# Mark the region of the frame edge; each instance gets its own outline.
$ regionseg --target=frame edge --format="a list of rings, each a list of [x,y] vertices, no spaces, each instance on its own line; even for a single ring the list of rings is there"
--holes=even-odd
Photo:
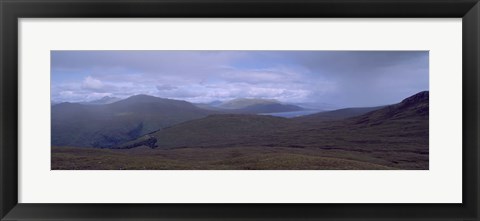
[[[18,103],[17,92],[18,81],[16,77],[18,70],[16,63],[18,56],[18,30],[17,21],[18,17],[36,15],[40,17],[48,16],[48,12],[40,13],[29,11],[7,11],[11,5],[14,9],[19,9],[21,4],[28,4],[28,1],[22,1],[18,4],[10,5],[13,1],[6,1],[0,0],[0,23],[3,27],[1,28],[0,45],[2,51],[0,55],[0,65],[1,69],[0,80],[0,106],[1,110],[0,119],[0,176],[1,180],[0,189],[0,220],[45,219],[58,217],[33,217],[26,212],[33,212],[28,207],[32,206],[18,204],[18,168],[17,161],[18,155],[15,149],[18,145],[17,141],[18,121]],[[478,171],[480,155],[478,150],[479,102],[479,57],[480,53],[479,32],[480,7],[477,2],[464,16],[463,33],[463,59],[470,58],[469,62],[463,62],[464,74],[469,70],[477,74],[468,80],[463,78],[464,88],[464,95],[474,93],[475,95],[463,97],[464,107],[464,119],[474,120],[467,127],[464,123],[464,144],[477,146],[475,153],[467,155],[464,150],[463,157],[466,161],[464,166],[474,170],[467,173],[464,168],[463,175],[468,179],[464,181],[464,189],[468,188],[475,189],[477,193],[473,196],[463,195],[464,202],[466,202],[465,211],[468,211],[468,216],[458,218],[458,220],[478,220],[478,210],[479,188]],[[470,38],[466,35],[466,30],[470,30],[474,36]],[[98,16],[99,9],[89,16]],[[38,207],[36,214],[45,214],[38,210],[43,207]],[[164,217],[164,219],[171,218],[181,220],[183,218]],[[474,128],[476,129],[469,132],[466,128]],[[4,30],[15,30],[13,34]],[[352,1],[341,1],[345,4]],[[466,106],[470,101],[472,105]],[[463,7],[467,5],[465,0]],[[61,16],[61,12],[55,16]],[[470,115],[474,118],[466,118]],[[472,1],[468,1],[469,6]],[[70,11],[75,9],[70,7]],[[468,85],[468,90],[464,87]]]

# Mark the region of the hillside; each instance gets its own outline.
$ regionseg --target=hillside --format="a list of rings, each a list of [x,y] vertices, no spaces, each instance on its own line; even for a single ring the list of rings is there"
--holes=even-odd
[[[428,119],[429,115],[429,91],[423,91],[405,99],[399,103],[394,105],[390,105],[381,109],[374,111],[368,113],[360,117],[355,118],[354,120],[356,124],[366,124],[371,125],[380,124],[384,123],[388,121],[402,121],[423,120]]]
[[[252,105],[239,109],[235,110],[239,113],[247,113],[251,114],[266,113],[273,113],[284,112],[299,111],[304,109],[298,106],[285,104],[276,103],[272,103],[270,104],[256,104]]]
[[[376,107],[369,107],[351,108],[347,108],[330,111],[327,111],[309,115],[301,116],[293,119],[299,122],[314,122],[331,121],[340,120],[348,118],[362,115],[369,112],[383,108],[384,106],[380,106]]]
[[[88,105],[75,103],[63,103],[52,106],[52,145],[64,145],[84,147],[111,147],[159,129],[186,121],[203,117],[216,112],[201,109],[188,102],[154,97],[145,95],[137,95],[126,99],[109,104]]]
[[[302,122],[295,118],[291,119],[259,115],[216,115],[186,122],[163,129],[122,145],[117,148],[135,148],[144,146],[164,150],[182,148],[201,148],[205,151],[217,152],[212,149],[225,148],[247,149],[249,150],[266,148],[273,151],[279,148],[289,148],[306,154],[321,153],[320,156],[339,157],[346,159],[365,161],[389,167],[409,169],[428,168],[428,92],[421,92],[398,103],[368,112],[362,115],[334,121],[322,121]]]
[[[194,145],[196,147],[206,146],[211,147],[221,147],[243,143],[247,139],[253,135],[267,136],[273,131],[279,128],[288,126],[289,122],[287,119],[278,117],[255,115],[229,114],[211,115],[201,119],[193,120],[175,125],[144,136],[136,140],[121,145],[120,148],[131,148],[141,146],[148,146],[152,148],[164,148],[187,147]]]

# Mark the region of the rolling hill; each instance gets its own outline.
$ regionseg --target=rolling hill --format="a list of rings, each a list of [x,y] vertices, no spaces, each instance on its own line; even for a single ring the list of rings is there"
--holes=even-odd
[[[154,148],[199,147],[263,146],[300,147],[309,147],[343,149],[356,149],[385,150],[385,145],[392,141],[396,144],[413,141],[417,142],[402,146],[402,149],[416,149],[416,144],[420,144],[419,149],[423,148],[428,139],[428,92],[421,92],[397,104],[384,107],[366,108],[353,111],[347,111],[348,114],[339,115],[343,118],[352,113],[371,111],[358,116],[336,121],[324,121],[325,115],[314,114],[309,116],[289,119],[262,115],[218,115],[190,121],[160,130],[123,145],[119,148],[131,148],[145,145]],[[340,114],[346,110],[339,110]],[[307,124],[305,118],[310,119]]]
[[[94,168],[109,169],[289,169],[419,169],[424,170],[429,168],[429,92],[420,92],[396,104],[370,109],[348,109],[330,113],[327,121],[325,115],[317,114],[295,118],[284,118],[265,115],[243,114],[210,114],[170,125],[125,142],[115,144],[106,149],[60,147],[52,147],[52,169],[90,169]],[[145,111],[146,105],[161,106],[169,103],[169,110],[184,109],[206,111],[198,108],[190,109],[192,103],[177,101],[173,103],[169,100],[149,97],[138,97],[110,104],[120,114]],[[68,104],[74,106],[72,114],[88,114],[91,110],[96,114],[94,120],[102,123],[102,118],[110,115],[109,108],[90,109],[88,105]]]
[[[405,99],[401,102],[394,105],[390,105],[385,107],[356,118],[355,119],[356,124],[365,124],[372,125],[395,121],[407,121],[428,119],[429,115],[429,91],[423,91]]]
[[[289,123],[288,119],[278,117],[258,115],[226,114],[220,115],[211,115],[201,119],[193,120],[175,125],[144,136],[136,140],[121,145],[120,148],[131,148],[141,146],[148,146],[151,148],[158,148],[187,147],[193,145],[199,147],[203,146],[214,147],[223,147],[242,142],[253,134],[258,135],[267,135],[278,128],[287,126]]]
[[[130,140],[159,129],[193,119],[201,118],[217,112],[201,109],[188,102],[161,98],[144,95],[136,95],[123,100],[108,104],[102,105],[89,105],[74,103],[63,103],[52,106],[52,145],[64,145],[84,147],[94,147],[107,148]]]
[[[367,107],[351,108],[347,108],[330,111],[327,111],[309,115],[301,116],[294,119],[300,122],[314,122],[331,121],[340,120],[352,117],[359,116],[366,113],[383,108],[384,106],[380,106],[376,107]]]

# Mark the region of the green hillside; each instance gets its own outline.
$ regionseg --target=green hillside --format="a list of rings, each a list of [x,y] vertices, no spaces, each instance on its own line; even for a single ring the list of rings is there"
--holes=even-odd
[[[187,102],[160,98],[144,95],[137,95],[114,103],[103,105],[89,105],[73,103],[63,103],[52,106],[52,145],[67,146],[92,147],[111,147],[154,131],[166,127],[186,121],[203,117],[217,112],[201,109]]]

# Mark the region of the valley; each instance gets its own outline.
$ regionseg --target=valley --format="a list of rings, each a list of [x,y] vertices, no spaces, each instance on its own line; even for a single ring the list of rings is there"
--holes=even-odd
[[[52,169],[57,170],[73,169],[86,170],[116,170],[120,169],[151,170],[161,169],[170,170],[249,170],[350,170],[391,169],[424,170],[429,168],[429,98],[428,91],[424,91],[407,98],[396,104],[383,106],[341,109],[288,118],[263,114],[302,111],[309,111],[304,108],[290,104],[282,104],[272,100],[262,100],[242,99],[223,104],[192,104],[184,101],[172,100],[143,95],[139,95],[104,105],[86,105],[70,103],[55,104],[52,108]]]

